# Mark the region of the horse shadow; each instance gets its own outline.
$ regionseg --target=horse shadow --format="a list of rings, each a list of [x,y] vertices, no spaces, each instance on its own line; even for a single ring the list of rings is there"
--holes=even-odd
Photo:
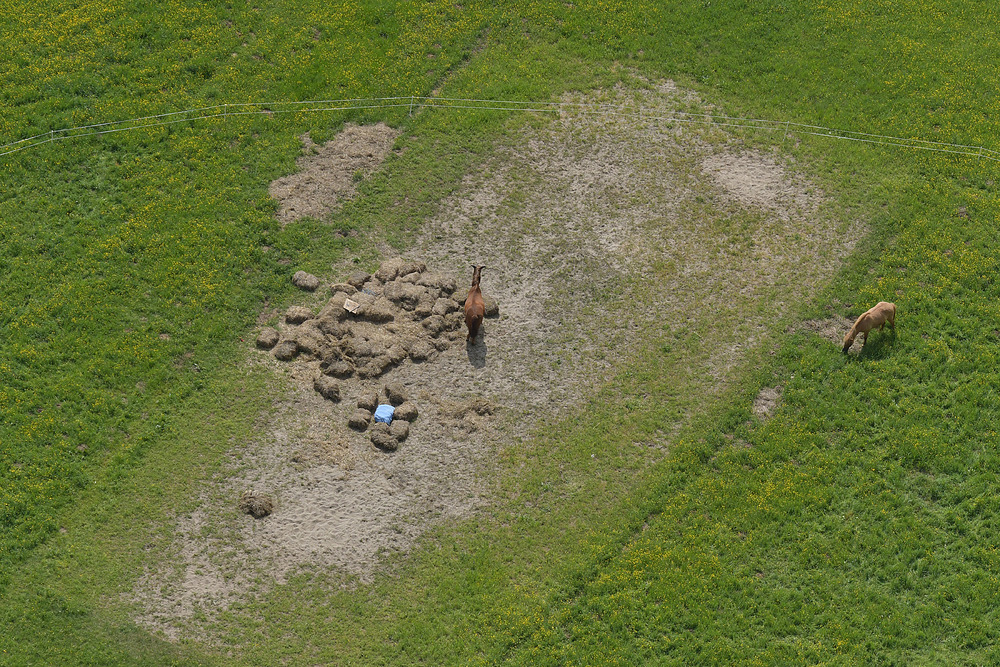
[[[468,358],[471,365],[476,368],[484,368],[486,365],[486,360],[488,351],[488,347],[485,342],[484,337],[481,332],[473,341],[466,341],[466,349]]]
[[[858,360],[879,360],[888,357],[897,340],[897,335],[895,329],[888,329],[887,331],[869,334],[869,338],[867,342],[856,355],[849,355],[850,358],[854,358]]]

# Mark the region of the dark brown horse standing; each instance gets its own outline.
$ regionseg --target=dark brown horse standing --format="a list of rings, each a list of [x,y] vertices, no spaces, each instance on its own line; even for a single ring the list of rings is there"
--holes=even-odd
[[[467,342],[474,342],[483,321],[485,313],[485,307],[480,285],[481,270],[486,266],[477,266],[473,265],[474,271],[472,285],[468,293],[464,306],[465,321],[468,329]]]

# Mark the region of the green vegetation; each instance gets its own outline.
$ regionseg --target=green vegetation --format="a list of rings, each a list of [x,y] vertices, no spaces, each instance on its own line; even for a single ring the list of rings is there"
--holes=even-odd
[[[991,161],[805,137],[783,144],[843,208],[866,220],[873,231],[833,287],[802,316],[853,315],[881,298],[899,304],[898,335],[874,334],[864,354],[847,359],[828,341],[804,332],[775,331],[777,354],[747,359],[740,380],[688,425],[661,464],[633,479],[633,443],[654,440],[672,414],[679,358],[666,341],[630,363],[578,414],[505,453],[496,507],[466,523],[436,529],[398,571],[369,585],[344,588],[330,573],[305,574],[225,616],[221,646],[155,639],[133,624],[122,595],[170,537],[165,518],[194,502],[198,482],[218,472],[223,452],[249,435],[253,416],[267,409],[267,380],[240,366],[245,337],[264,305],[289,303],[288,266],[321,272],[336,259],[374,260],[365,234],[378,226],[399,247],[498,139],[528,119],[496,113],[389,109],[208,119],[51,143],[0,158],[0,268],[0,628],[0,661],[15,664],[375,663],[927,663],[997,663],[998,453],[997,167]],[[10,56],[0,64],[0,144],[66,127],[228,103],[416,95],[539,100],[642,76],[687,84],[729,113],[996,148],[997,9],[986,1],[808,2],[683,1],[674,3],[238,3],[1,3],[0,35]],[[292,170],[302,132],[328,139],[348,120],[402,125],[406,152],[393,158],[334,219],[278,228],[266,184]],[[767,423],[751,417],[750,403],[760,387],[781,385],[784,405]],[[745,138],[782,144],[781,136]]]

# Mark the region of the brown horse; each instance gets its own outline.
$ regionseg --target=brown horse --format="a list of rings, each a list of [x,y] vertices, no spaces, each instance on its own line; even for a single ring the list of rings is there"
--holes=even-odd
[[[844,338],[843,352],[846,354],[859,333],[863,335],[863,348],[867,341],[868,333],[875,328],[882,330],[887,322],[894,331],[895,323],[896,307],[894,303],[886,302],[880,302],[859,317]]]
[[[480,286],[480,282],[481,272],[484,266],[477,266],[473,265],[474,271],[472,285],[468,293],[464,306],[465,321],[468,329],[467,342],[473,342],[477,336],[485,315],[485,306]]]

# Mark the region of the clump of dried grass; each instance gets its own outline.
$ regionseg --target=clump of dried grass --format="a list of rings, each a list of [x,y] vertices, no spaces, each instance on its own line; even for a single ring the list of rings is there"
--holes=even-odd
[[[239,508],[242,512],[250,515],[257,519],[263,518],[271,514],[274,509],[274,499],[269,495],[247,490],[242,493],[239,502]]]

